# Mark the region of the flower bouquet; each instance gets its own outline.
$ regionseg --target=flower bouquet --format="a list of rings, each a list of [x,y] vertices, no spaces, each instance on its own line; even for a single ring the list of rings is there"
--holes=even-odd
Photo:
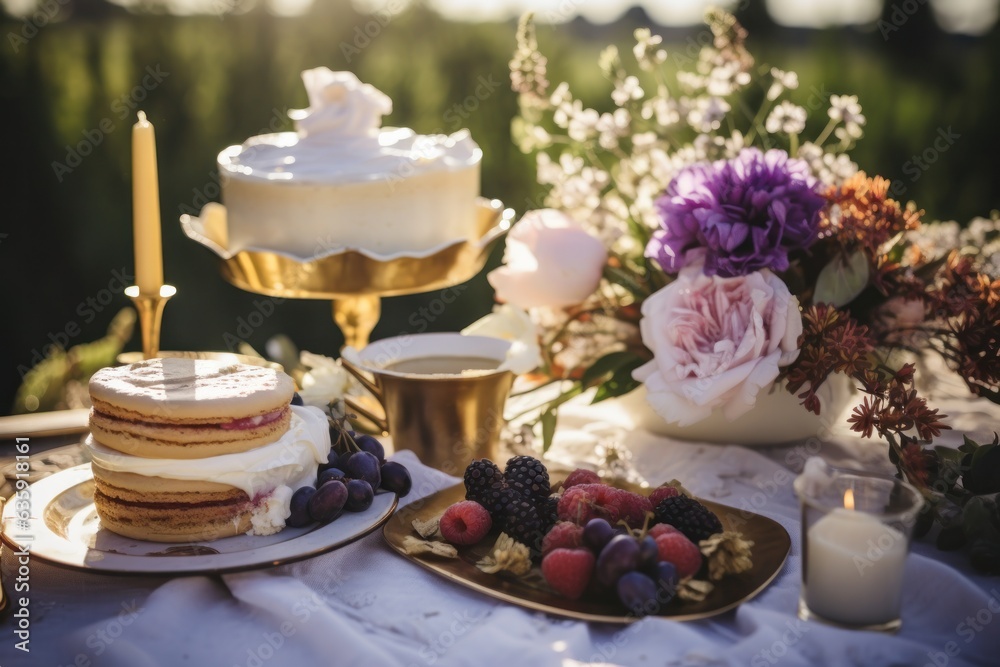
[[[794,73],[757,65],[745,46],[747,33],[729,13],[711,9],[706,16],[711,38],[695,57],[667,56],[658,37],[641,28],[628,58],[611,46],[600,55],[600,69],[610,82],[614,111],[587,109],[563,83],[551,90],[530,14],[520,22],[510,76],[521,108],[511,128],[521,150],[536,156],[539,183],[548,187],[544,209],[528,212],[510,231],[503,265],[488,276],[504,309],[524,309],[538,328],[541,352],[540,374],[561,392],[540,407],[544,446],[550,443],[559,405],[593,387],[595,402],[626,394],[644,382],[650,406],[667,421],[692,424],[717,412],[731,420],[751,410],[763,393],[776,389],[794,394],[805,411],[822,412],[818,391],[835,373],[847,376],[859,393],[848,424],[858,434],[883,438],[900,473],[924,491],[931,511],[922,515],[925,528],[938,518],[940,547],[969,546],[975,565],[1000,572],[1000,515],[993,495],[1000,491],[1000,444],[967,442],[959,449],[928,446],[948,425],[916,390],[916,365],[897,360],[936,354],[958,373],[972,394],[1000,403],[1000,225],[995,214],[962,230],[955,223],[923,224],[921,209],[894,200],[892,183],[859,170],[848,154],[863,134],[865,119],[856,96],[830,96],[825,126],[813,140],[806,139],[807,110],[793,101],[799,81]]]

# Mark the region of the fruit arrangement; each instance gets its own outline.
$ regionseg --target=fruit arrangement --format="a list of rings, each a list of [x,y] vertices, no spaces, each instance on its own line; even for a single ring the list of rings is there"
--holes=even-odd
[[[659,613],[677,597],[682,601],[703,599],[719,579],[751,569],[750,543],[737,532],[725,531],[718,517],[675,482],[656,488],[646,495],[608,485],[594,472],[580,469],[571,473],[561,484],[553,484],[543,463],[529,455],[511,458],[503,469],[488,459],[472,461],[464,473],[466,499],[448,507],[433,527],[413,525],[425,540],[439,538],[460,549],[495,540],[491,555],[476,564],[482,571],[520,577],[567,599],[616,600],[627,612],[639,616]]]
[[[332,446],[327,461],[319,466],[315,486],[302,486],[293,493],[290,504],[291,512],[285,524],[292,527],[301,527],[317,522],[323,525],[333,521],[345,512],[363,512],[371,506],[376,492],[380,490],[391,492],[402,498],[409,493],[412,485],[410,474],[402,464],[385,460],[385,451],[380,441],[371,435],[358,434],[346,427],[344,419],[332,419],[330,429]]]

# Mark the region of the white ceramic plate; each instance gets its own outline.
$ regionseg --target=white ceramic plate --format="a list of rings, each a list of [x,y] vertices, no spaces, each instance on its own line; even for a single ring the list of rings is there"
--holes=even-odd
[[[7,502],[2,515],[3,543],[16,550],[29,543],[32,556],[61,566],[102,573],[148,575],[174,575],[213,574],[270,567],[315,556],[346,545],[377,529],[391,516],[397,505],[397,495],[384,492],[377,494],[371,507],[363,513],[345,513],[331,524],[285,529],[271,536],[239,536],[207,542],[176,544],[151,542],[123,537],[102,527],[93,502],[94,483],[89,463],[58,472],[30,486],[30,517],[25,522],[19,517],[16,496]]]

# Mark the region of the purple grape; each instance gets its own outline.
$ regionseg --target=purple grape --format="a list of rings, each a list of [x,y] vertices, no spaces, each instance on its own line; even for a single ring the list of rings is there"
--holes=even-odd
[[[321,473],[328,469],[335,468],[339,468],[338,462],[339,460],[339,456],[332,448],[327,456],[327,461],[318,465],[318,472]]]
[[[604,518],[594,518],[587,522],[584,528],[582,540],[584,544],[597,553],[599,553],[616,534],[614,528]]]
[[[386,490],[394,493],[399,497],[404,497],[410,492],[412,485],[412,480],[408,471],[402,464],[395,462],[386,462],[381,468],[380,472],[381,476],[381,487]]]
[[[638,616],[656,613],[660,607],[660,602],[658,598],[658,588],[655,582],[647,575],[634,571],[623,574],[616,584],[616,589],[619,599],[628,610]]]
[[[357,479],[367,481],[372,489],[378,488],[381,482],[380,465],[378,458],[373,453],[361,451],[353,454],[347,462],[347,467],[342,469],[353,479]]]
[[[311,498],[316,492],[316,488],[309,486],[305,486],[296,490],[293,494],[290,503],[291,514],[286,520],[286,525],[293,527],[300,527],[308,525],[314,521],[310,515],[308,509],[308,505]]]
[[[356,512],[360,512],[369,508],[373,502],[374,494],[373,488],[367,481],[360,479],[354,479],[347,483],[346,489],[348,495],[345,507],[348,511]]]
[[[345,473],[341,470],[337,468],[328,468],[319,474],[317,482],[317,488],[323,485],[326,481],[337,480],[343,481],[346,485],[347,478]]]
[[[354,438],[361,451],[369,452],[375,456],[379,460],[380,465],[385,463],[385,451],[383,446],[379,440],[370,435],[361,435]]]
[[[676,589],[678,582],[678,578],[675,566],[672,563],[665,561],[658,563],[653,578],[657,584],[660,591],[660,600],[664,604],[670,601],[676,593]]]
[[[322,524],[329,523],[338,517],[343,511],[348,499],[348,490],[344,483],[338,480],[333,480],[327,482],[317,489],[316,493],[309,499],[308,510],[311,517]]]
[[[639,557],[639,548],[638,543],[633,537],[625,535],[618,535],[611,539],[601,552],[597,559],[596,566],[597,579],[604,586],[613,587],[623,575],[636,569]]]
[[[298,406],[304,406],[304,402],[301,396],[298,392],[294,392],[291,401],[291,405]]]
[[[352,451],[348,451],[341,454],[337,455],[335,467],[345,471],[347,470],[347,463],[353,455],[355,453]]]
[[[659,549],[655,540],[652,536],[648,535],[639,542],[639,553],[637,570],[638,569],[649,574],[653,574],[659,561]]]

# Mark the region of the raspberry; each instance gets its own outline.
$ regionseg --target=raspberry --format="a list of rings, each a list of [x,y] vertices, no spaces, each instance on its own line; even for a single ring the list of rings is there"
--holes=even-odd
[[[698,547],[690,540],[681,533],[659,535],[656,539],[660,560],[672,563],[676,568],[678,577],[683,578],[693,576],[700,569],[702,562],[702,555]]]
[[[538,459],[528,456],[517,456],[509,460],[503,473],[508,486],[523,496],[530,499],[540,499],[550,496],[550,481],[547,469]]]
[[[466,490],[466,498],[477,502],[488,510],[494,522],[502,519],[504,508],[508,503],[506,492],[506,482],[499,468],[491,461],[487,459],[473,461],[466,469],[464,479]]]
[[[631,528],[641,528],[644,524],[647,512],[653,512],[653,506],[647,497],[625,490],[615,489],[607,505],[617,509],[619,517],[627,523]]]
[[[597,473],[586,469],[578,468],[568,475],[563,483],[563,488],[566,489],[583,484],[600,484],[601,480]]]
[[[582,546],[582,541],[583,527],[569,522],[561,522],[556,524],[546,534],[541,543],[541,552],[543,557],[552,551],[558,548],[576,548]]]
[[[543,576],[550,587],[558,594],[566,598],[573,600],[580,598],[589,585],[594,568],[595,560],[593,553],[586,549],[575,549],[557,548],[543,558],[541,567]]]
[[[536,552],[540,549],[546,526],[537,506],[529,500],[521,499],[508,509],[504,525],[504,532],[517,541],[529,547],[532,551]]]
[[[655,538],[657,538],[662,535],[673,534],[680,534],[679,530],[673,526],[668,524],[656,524],[649,529],[647,534]]]
[[[656,506],[656,518],[659,523],[665,523],[675,526],[691,540],[696,543],[722,531],[722,526],[717,516],[701,503],[686,496],[677,496],[665,499]]]
[[[454,504],[447,509],[440,519],[440,530],[444,538],[449,542],[456,545],[470,545],[476,543],[485,537],[492,527],[492,520],[486,509],[475,501],[466,500]]]
[[[649,500],[654,508],[659,505],[661,501],[667,498],[679,496],[680,492],[675,486],[663,485],[653,490],[649,496]]]
[[[613,525],[619,520],[620,515],[618,506],[611,506],[611,502],[618,490],[607,485],[601,484],[581,484],[566,490],[559,501],[558,508],[559,519],[583,525],[593,518],[603,518]]]

